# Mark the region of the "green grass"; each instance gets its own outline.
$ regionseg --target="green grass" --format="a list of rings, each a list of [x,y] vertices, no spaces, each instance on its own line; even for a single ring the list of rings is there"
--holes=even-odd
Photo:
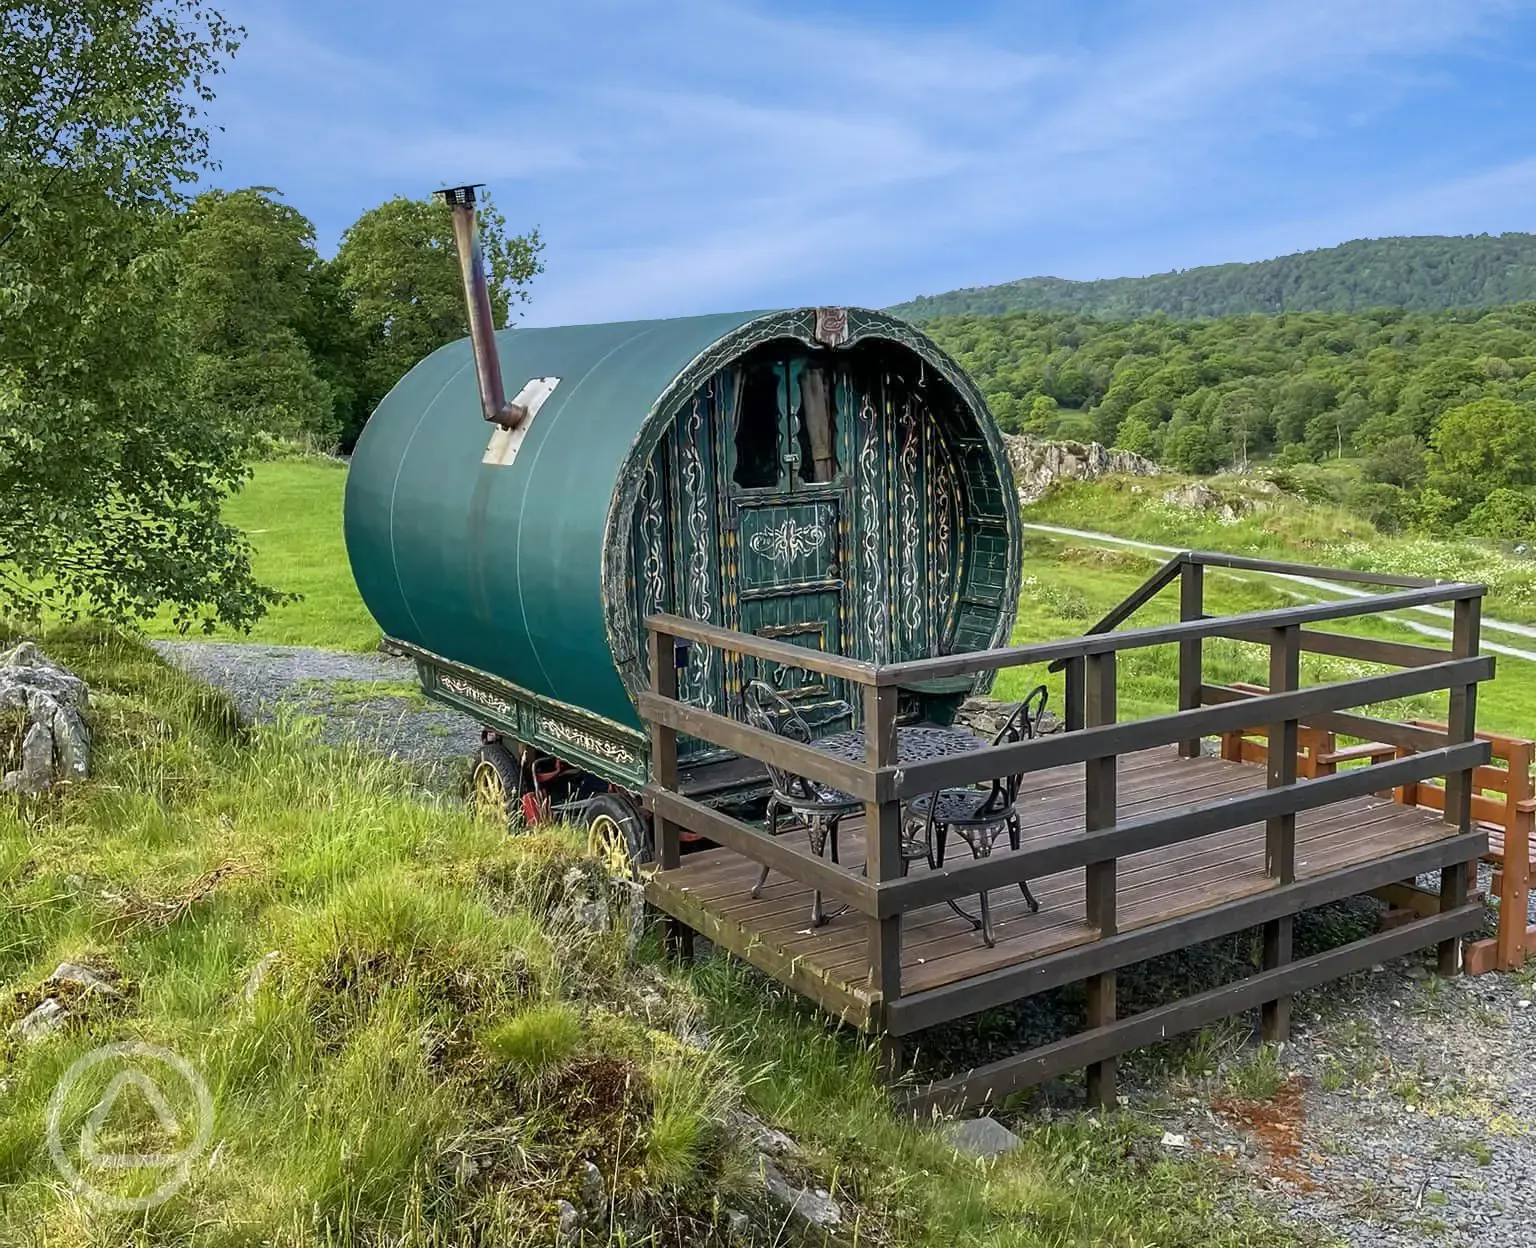
[[[359,651],[376,649],[381,634],[358,594],[347,559],[342,531],[342,497],[347,468],[338,461],[315,457],[258,462],[251,482],[225,504],[226,519],[249,534],[254,548],[253,569],[264,584],[303,596],[300,601],[275,608],[247,634],[216,632],[212,637]],[[145,631],[152,637],[177,637],[168,614],[151,623]]]
[[[1021,643],[1078,635],[1142,584],[1163,558],[1130,550],[1101,549],[1079,541],[1029,534],[1025,581],[1013,639]],[[1117,664],[1119,711],[1122,719],[1167,713],[1177,706],[1177,647],[1169,645],[1121,652]],[[1536,736],[1536,664],[1509,657],[1498,658],[1496,679],[1479,687],[1478,724],[1486,730]],[[1212,570],[1206,577],[1206,610],[1212,614],[1234,614],[1294,605],[1296,601],[1272,582],[1250,574]],[[1204,644],[1205,675],[1209,683],[1266,682],[1267,654],[1259,645],[1221,639]],[[1010,669],[1000,674],[994,692],[999,697],[1018,698],[1036,683],[1048,684],[1054,706],[1062,705],[1062,677],[1039,668]],[[1352,679],[1386,670],[1370,665],[1310,654],[1303,656],[1303,680],[1308,683]],[[1367,619],[1340,623],[1335,631],[1427,645],[1446,645],[1389,621]],[[1384,717],[1440,719],[1446,714],[1446,695],[1407,699],[1373,708]],[[1174,622],[1178,617],[1177,589],[1172,586],[1133,617],[1132,626]]]
[[[831,1189],[850,1212],[847,1243],[876,1245],[1219,1245],[1308,1243],[1247,1203],[1217,1166],[1156,1148],[1159,1126],[1130,1113],[1017,1123],[1024,1146],[986,1166],[955,1155],[932,1126],[893,1116],[868,1051],[809,1007],[724,957],[670,971],[649,944],[633,956],[618,933],[590,933],[560,917],[567,873],[595,880],[578,837],[559,832],[515,839],[418,789],[409,771],[361,752],[321,748],[297,720],[248,733],[224,698],[167,669],[142,645],[87,628],[51,634],[44,646],[91,681],[98,775],[58,798],[0,809],[0,1244],[552,1244],[557,1199],[576,1199],[584,1162],[598,1165],[611,1207],[588,1228],[590,1244],[706,1244],[727,1208],[755,1206],[751,1163],[727,1128],[732,1110],[745,1107],[795,1135],[807,1149],[797,1179]],[[210,1158],[171,1201],[145,1214],[93,1210],[61,1183],[40,1146],[49,1095],[69,1063],[98,1044],[130,1037],[182,1052],[210,1083],[218,1113]],[[1488,549],[1382,538],[1346,514],[1288,503],[1230,525],[1154,503],[1164,485],[1114,483],[1053,493],[1029,518],[1165,543],[1485,579],[1496,589],[1489,613],[1522,618],[1527,567]],[[319,460],[264,463],[228,515],[251,532],[265,579],[307,596],[259,625],[253,640],[367,649],[378,636],[352,585],[340,534],[342,468]],[[1143,581],[1156,559],[1031,535],[1016,641],[1074,636]],[[121,995],[80,1003],[72,1024],[39,1045],[23,1045],[6,1034],[60,960],[90,963],[111,977]],[[1119,664],[1122,717],[1166,712],[1175,702],[1176,652],[1169,647],[1124,653]],[[1479,694],[1483,726],[1528,734],[1536,730],[1536,665],[1501,659],[1499,678]],[[1261,578],[1210,573],[1207,610],[1230,614],[1294,601]],[[1240,642],[1207,643],[1208,680],[1262,680],[1263,652]],[[109,1125],[109,1147],[143,1151],[165,1143],[143,1108]],[[1307,680],[1361,676],[1364,665],[1307,655]],[[101,1087],[87,1081],[64,1107],[65,1128],[79,1127]],[[271,949],[281,957],[249,1001],[242,987],[249,971]],[[1389,715],[1437,717],[1444,706],[1422,698],[1378,709]],[[1349,628],[1398,641],[1426,640],[1392,623],[1360,621]],[[1006,672],[997,692],[1016,696],[1043,673]],[[1240,1068],[1257,1089],[1274,1082],[1263,1054]],[[1173,620],[1177,603],[1165,594],[1138,621]],[[405,694],[403,687],[346,687],[343,698]],[[713,1038],[703,1053],[676,1038],[703,1030]],[[765,1212],[766,1242],[791,1242]]]
[[[559,1199],[577,1199],[586,1162],[598,1167],[607,1204],[588,1226],[586,1244],[710,1244],[726,1208],[757,1208],[751,1160],[727,1127],[732,1110],[746,1106],[804,1141],[794,1177],[833,1190],[850,1215],[844,1242],[863,1245],[1142,1246],[1306,1243],[1248,1205],[1219,1170],[1154,1148],[1155,1128],[1128,1115],[1023,1126],[1024,1147],[991,1166],[956,1156],[931,1126],[894,1116],[863,1045],[725,958],[669,971],[650,942],[630,954],[621,932],[592,932],[560,918],[569,874],[600,885],[574,834],[514,836],[416,788],[409,771],[364,753],[320,747],[297,722],[246,731],[223,698],[166,667],[143,645],[84,628],[45,636],[44,648],[91,683],[97,774],[41,802],[0,801],[0,1245],[553,1244]],[[180,1192],[147,1213],[94,1209],[60,1180],[42,1146],[50,1095],[69,1064],[101,1044],[129,1038],[173,1048],[206,1079],[215,1107],[213,1140]],[[38,1000],[42,980],[62,960],[93,965],[117,985],[118,996],[82,1000],[71,1023],[42,1042],[22,1044],[8,1030]],[[181,1144],[142,1107],[105,1123],[105,1147],[138,1153]],[[110,1069],[105,1067],[64,1102],[64,1139],[76,1139]],[[142,1171],[97,1173],[97,1182],[121,1195],[146,1190]],[[761,1211],[759,1243],[796,1243],[773,1214]],[[279,959],[253,991],[247,975],[272,950]],[[192,1103],[170,1087],[173,1113],[190,1124]],[[697,1051],[676,1037],[706,1030],[714,1043]]]
[[[1472,580],[1488,585],[1485,613],[1515,622],[1536,623],[1536,558],[1512,558],[1489,543],[1417,536],[1390,536],[1378,533],[1369,522],[1328,503],[1309,503],[1288,494],[1257,492],[1252,482],[1220,477],[1210,482],[1220,495],[1256,502],[1257,508],[1228,523],[1217,513],[1164,503],[1163,494],[1183,479],[1171,476],[1166,479],[1106,479],[1092,483],[1062,483],[1025,511],[1027,520],[1094,531],[1186,549],[1214,550],[1350,569],[1382,571],[1449,580]]]

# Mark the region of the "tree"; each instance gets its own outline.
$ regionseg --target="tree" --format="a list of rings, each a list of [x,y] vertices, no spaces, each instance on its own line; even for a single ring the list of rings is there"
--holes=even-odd
[[[1429,483],[1443,493],[1472,506],[1499,488],[1522,489],[1536,484],[1536,405],[1517,403],[1507,399],[1489,397],[1450,409],[1433,431]]]
[[[177,295],[174,210],[208,158],[202,107],[212,96],[210,82],[237,44],[238,30],[200,0],[15,0],[0,11],[0,510],[0,611],[33,616],[45,604],[70,612],[85,606],[108,619],[137,619],[167,604],[178,621],[247,625],[280,596],[253,581],[244,536],[221,521],[221,503],[244,479],[245,433],[189,398],[191,353]]]
[[[363,214],[344,234],[335,262],[340,284],[353,302],[353,315],[363,343],[363,404],[368,411],[407,370],[435,348],[468,334],[460,267],[454,245],[450,209],[438,201],[398,197]],[[504,325],[512,302],[526,302],[531,280],[544,269],[539,256],[543,246],[537,230],[508,238],[504,218],[487,199],[480,208],[480,231],[495,322]]]
[[[1536,494],[1501,487],[1494,490],[1472,509],[1460,530],[1467,535],[1504,540],[1531,540],[1536,537]]]
[[[1425,446],[1413,435],[1405,435],[1384,442],[1363,463],[1362,472],[1367,481],[1393,485],[1406,489],[1415,488],[1422,483],[1426,470]]]
[[[244,428],[331,448],[337,442],[356,387],[349,384],[341,396],[321,376],[303,331],[318,332],[324,317],[313,307],[319,293],[330,294],[335,282],[321,283],[322,263],[314,248],[314,226],[299,212],[278,200],[271,188],[250,188],[233,192],[209,191],[198,197],[189,209],[180,246],[182,289],[197,357],[193,377],[198,397],[219,407]]]

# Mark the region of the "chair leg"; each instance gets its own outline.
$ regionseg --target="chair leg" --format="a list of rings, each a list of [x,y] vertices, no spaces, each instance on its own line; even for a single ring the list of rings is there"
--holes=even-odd
[[[778,829],[779,807],[776,801],[770,800],[767,807],[766,813],[769,825],[768,829],[770,836],[778,836]],[[768,866],[763,866],[756,883],[752,889],[750,894],[753,899],[759,899],[769,875],[769,870]]]
[[[829,829],[819,816],[813,816],[811,830],[811,847],[818,857],[825,855],[830,843],[835,860],[835,831]],[[816,928],[827,923],[821,890],[817,889],[813,891],[811,915],[811,927]]]
[[[985,945],[989,948],[995,947],[995,935],[992,928],[989,896],[988,892],[982,891],[979,899],[981,918],[980,928]]]
[[[1024,897],[1032,913],[1038,913],[1040,908],[1040,904],[1030,890],[1027,881],[1021,881],[1019,886]]]

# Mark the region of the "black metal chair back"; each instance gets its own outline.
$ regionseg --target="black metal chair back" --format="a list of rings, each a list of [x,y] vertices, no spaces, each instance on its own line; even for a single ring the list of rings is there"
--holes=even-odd
[[[1048,687],[1041,685],[1033,689],[1012,713],[993,738],[992,745],[998,746],[1034,739],[1048,699]],[[1017,802],[1023,779],[1023,772],[993,779],[990,793],[976,809],[977,817],[1004,812],[1012,808]]]
[[[812,744],[813,735],[809,726],[793,705],[765,681],[755,679],[748,682],[743,691],[743,704],[749,724],[758,729],[806,745]],[[765,762],[773,786],[778,792],[798,800],[817,801],[816,790],[810,781],[771,762]]]

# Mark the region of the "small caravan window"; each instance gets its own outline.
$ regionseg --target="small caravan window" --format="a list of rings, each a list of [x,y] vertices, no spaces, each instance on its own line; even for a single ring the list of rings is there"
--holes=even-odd
[[[783,465],[781,446],[782,417],[779,402],[779,380],[777,372],[772,366],[747,367],[737,389],[738,395],[735,434],[735,465],[733,480],[740,488],[769,488],[779,484]]]

